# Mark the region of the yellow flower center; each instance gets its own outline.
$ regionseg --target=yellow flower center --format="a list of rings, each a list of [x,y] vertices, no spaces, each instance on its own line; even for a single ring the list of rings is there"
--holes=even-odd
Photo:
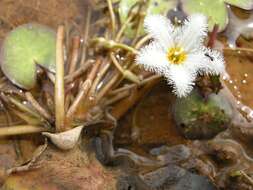
[[[172,63],[175,64],[182,64],[185,60],[187,56],[186,53],[183,48],[179,47],[173,47],[169,49],[167,55],[168,60]]]

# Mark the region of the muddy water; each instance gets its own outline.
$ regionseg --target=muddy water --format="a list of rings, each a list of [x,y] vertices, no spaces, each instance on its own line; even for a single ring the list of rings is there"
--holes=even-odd
[[[198,156],[197,160],[199,159],[205,163],[199,172],[213,178],[218,186],[224,187],[227,180],[227,176],[233,171],[244,170],[250,174],[253,170],[253,151],[252,141],[253,143],[252,129],[247,128],[248,132],[243,133],[234,128],[245,128],[244,124],[237,126],[229,127],[229,129],[219,135],[215,138],[209,141],[191,141],[184,139],[177,129],[172,117],[172,105],[175,98],[169,93],[170,89],[162,81],[144,98],[139,103],[136,107],[131,110],[121,121],[115,133],[114,143],[116,148],[126,148],[143,156],[150,157],[150,150],[155,147],[160,147],[163,145],[172,146],[178,144],[184,144],[191,148],[193,157]],[[230,79],[225,81],[225,83],[234,96],[235,103],[239,105],[239,108],[244,108],[245,106],[249,109],[253,109],[253,58],[252,52],[242,51],[236,51],[224,50],[224,55],[227,69]],[[237,42],[241,47],[253,48],[252,42],[243,38],[239,38]],[[234,189],[252,189],[249,187],[236,185]],[[223,158],[219,158],[219,153],[226,157],[225,162],[216,161]],[[207,170],[208,167],[213,168],[213,172],[202,172]],[[244,113],[242,109],[237,109],[246,117],[248,113]],[[196,152],[195,148],[203,152],[202,153]],[[251,124],[246,127],[252,127],[253,125]],[[237,184],[244,183],[238,181]],[[202,145],[207,146],[204,149]],[[198,154],[202,155],[200,158]]]
[[[118,146],[122,146],[130,148],[134,148],[143,147],[143,148],[148,147],[150,148],[165,144],[170,145],[180,144],[185,142],[185,139],[180,135],[175,126],[172,115],[172,104],[175,97],[169,93],[171,91],[166,84],[162,82],[157,85],[146,97],[142,99],[140,103],[134,108],[128,114],[120,123],[120,126],[116,129],[115,136],[115,144]]]
[[[238,51],[234,52],[226,52],[225,55],[227,66],[227,70],[231,77],[231,80],[228,81],[227,84],[231,91],[239,101],[253,108],[253,102],[252,98],[253,92],[253,72],[252,74],[253,66],[253,59],[252,54],[247,53]]]
[[[137,106],[131,109],[125,117],[121,119],[114,135],[114,143],[115,149],[122,148],[126,149],[145,157],[151,158],[150,150],[164,146],[173,147],[171,146],[183,144],[192,148],[193,154],[204,157],[216,148],[219,150],[227,146],[230,147],[235,144],[228,141],[218,140],[214,141],[216,146],[211,150],[201,147],[207,142],[203,141],[198,142],[185,140],[177,129],[173,120],[172,113],[172,105],[175,98],[170,92],[171,91],[165,82],[161,82],[145,97],[141,100]],[[85,13],[85,1],[77,0],[72,1],[60,0],[50,0],[46,1],[40,0],[36,1],[32,0],[2,0],[0,3],[0,42],[7,32],[18,25],[29,22],[37,22],[48,25],[55,28],[60,24],[64,22],[70,23],[78,28],[78,26],[83,24],[83,16]],[[225,56],[228,72],[232,80],[226,82],[226,83],[237,100],[253,109],[253,58],[252,53],[225,51]],[[252,164],[251,158],[246,157],[253,155],[253,149],[246,143],[241,142],[238,138],[234,138],[229,129],[224,136],[234,139],[236,143],[235,150],[239,155],[237,164],[232,165],[221,164],[217,166],[212,165],[217,171],[217,176],[222,177],[232,168],[239,169],[235,166],[239,164],[246,167]],[[3,141],[1,151],[3,156],[0,160],[1,165],[1,159],[9,160],[13,165],[15,158],[10,158],[14,153],[14,148],[10,145],[13,141]],[[252,41],[248,41],[244,39],[239,39],[238,43],[240,46],[253,48]],[[7,121],[6,116],[0,113],[0,117],[1,125],[6,125]],[[26,156],[29,157],[29,152],[32,152],[31,147],[25,149]],[[206,162],[213,162],[212,158],[208,158]],[[211,172],[207,172],[207,175],[212,177]],[[139,170],[146,170],[141,166]],[[200,148],[199,152],[195,150]],[[253,171],[252,167],[249,171]]]

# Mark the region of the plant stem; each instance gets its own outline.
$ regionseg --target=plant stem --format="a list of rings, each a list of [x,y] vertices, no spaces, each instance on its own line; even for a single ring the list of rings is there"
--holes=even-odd
[[[158,75],[155,75],[151,76],[141,81],[140,84],[132,84],[126,85],[117,89],[113,90],[108,94],[113,95],[120,93],[122,93],[122,92],[130,90],[134,88],[138,88],[144,85],[149,82],[150,82],[154,80],[158,80],[156,79],[162,78]]]
[[[97,98],[96,96],[96,101],[99,102],[103,96],[107,94],[108,92],[113,86],[117,81],[117,80],[120,75],[120,73],[118,72],[116,73],[115,73],[111,76],[113,76],[106,84],[98,93]]]
[[[246,178],[251,185],[252,187],[253,185],[253,179],[247,174],[243,171],[240,171],[241,175]]]
[[[75,80],[84,74],[92,64],[95,61],[91,60],[89,60],[84,63],[86,64],[81,65],[79,69],[78,69],[72,73],[67,75],[67,76],[64,77],[64,81],[66,85],[67,84],[74,82],[74,80]]]
[[[249,48],[237,47],[234,48],[224,47],[223,50],[228,51],[243,51],[253,53],[253,49]]]
[[[101,80],[104,76],[108,70],[110,66],[110,62],[109,64],[106,60],[106,63],[101,65],[99,70],[97,74],[97,76],[94,81],[90,90],[89,95],[90,96],[95,96],[95,95],[97,88],[98,85]]]
[[[0,129],[0,137],[10,136],[17,135],[27,134],[36,133],[44,132],[49,131],[49,130],[43,127],[36,126],[30,125],[17,125],[19,126],[2,127]]]
[[[44,117],[50,121],[52,121],[51,114],[38,103],[31,93],[32,92],[25,92],[25,95],[27,99],[27,101],[31,103],[31,104],[38,112],[39,113]]]
[[[136,44],[136,43],[141,32],[141,30],[143,26],[144,16],[143,16],[140,18],[139,19],[137,27],[135,34],[134,40],[133,38],[131,45],[132,43],[132,45]]]
[[[151,39],[152,39],[151,35],[147,35],[145,36],[137,42],[135,46],[133,47],[138,50],[139,49],[147,42]]]
[[[28,114],[21,112],[15,109],[10,109],[11,112],[24,121],[29,125],[41,125],[43,124],[42,121],[37,118],[33,117]],[[22,124],[21,122],[20,124]]]
[[[114,36],[116,28],[116,21],[114,12],[112,2],[111,0],[107,0],[107,3],[110,15],[111,20],[111,24],[112,36]]]
[[[112,62],[114,65],[119,71],[120,72],[121,72],[123,76],[124,72],[124,70],[117,60],[114,54],[114,53],[111,52],[110,55],[110,59],[111,57]]]
[[[217,39],[217,35],[219,27],[216,23],[213,28],[213,30],[210,35],[208,42],[207,47],[212,48],[214,47],[215,40]]]
[[[143,96],[151,90],[153,86],[157,84],[160,80],[158,79],[154,80],[149,82],[140,89],[141,90],[135,89],[130,96],[124,99],[118,103],[114,106],[111,113],[115,119],[119,119],[121,117],[128,111],[130,107],[134,106]]]
[[[69,66],[68,71],[69,74],[73,73],[75,71],[78,59],[80,44],[80,38],[79,36],[75,36],[74,38],[73,36],[72,43],[72,47],[71,58],[69,62]]]
[[[70,56],[69,55],[70,59],[68,61],[68,74],[72,74],[76,69],[77,64],[79,56],[80,42],[80,37],[78,36],[74,36],[72,39],[72,46]],[[66,92],[66,88],[65,90],[65,109],[69,109],[68,108],[70,104],[71,98],[72,97],[71,93]],[[71,84],[71,86],[74,86],[74,84]],[[65,77],[64,78],[65,80]]]
[[[122,26],[117,34],[116,38],[115,39],[116,42],[119,42],[121,38],[123,33],[124,33],[124,31],[131,21],[135,15],[136,14],[131,13],[128,17],[126,21]]]
[[[104,106],[108,106],[115,103],[116,102],[128,96],[129,96],[130,92],[129,91],[126,91],[122,92],[107,100],[106,100],[104,104],[106,105]]]
[[[87,43],[89,35],[90,24],[91,16],[91,8],[89,5],[87,8],[87,13],[85,23],[83,35],[83,45],[81,59],[80,64],[81,62],[80,66],[81,65],[85,62],[86,58]]]
[[[38,113],[24,105],[24,104],[20,102],[16,99],[12,97],[8,97],[7,95],[6,99],[8,100],[13,104],[20,110],[29,114],[35,117],[36,118],[37,118],[41,121],[45,121],[44,118],[41,117]]]
[[[84,98],[87,94],[88,93],[91,86],[95,77],[96,77],[97,72],[101,63],[101,61],[99,58],[96,63],[94,65],[86,80],[83,83],[80,90],[77,95],[75,99],[69,109],[66,116],[67,118],[67,120],[71,120],[71,117],[76,113],[77,109],[80,104],[81,100],[85,99]]]
[[[64,59],[63,50],[64,30],[64,26],[59,26],[58,29],[57,33],[56,52],[56,66],[55,93],[55,124],[56,130],[57,132],[61,132],[66,130],[66,126],[64,126],[65,109],[64,108]]]
[[[102,37],[97,37],[99,38],[95,38],[91,40],[91,43],[94,43],[105,48],[112,49],[122,49],[130,52],[134,54],[138,54],[138,51],[134,48],[125,44],[121,43],[118,43],[112,40],[108,40]]]
[[[116,72],[113,76],[98,94],[97,97],[97,102],[111,89],[116,82],[119,84],[122,80],[123,78],[120,74],[120,73]],[[105,47],[112,48],[119,47],[119,46],[115,44],[119,44],[111,40],[107,40],[103,38],[96,38],[92,41],[99,44],[105,45]],[[144,44],[151,39],[151,36],[149,35],[147,35],[140,40],[139,40],[134,48],[131,47],[131,52],[135,54],[139,53],[138,52],[137,48],[138,49]],[[135,66],[135,64],[132,65],[129,70],[131,71]],[[125,47],[121,45],[125,45],[125,44],[121,44],[120,43],[121,47]],[[127,46],[127,45],[125,46],[129,47],[131,46]]]
[[[136,75],[129,70],[123,68],[117,60],[114,54],[115,53],[110,53],[110,57],[112,61],[112,62],[119,71],[120,71],[124,78],[125,78],[135,83],[139,84],[140,82],[140,81],[137,75]]]

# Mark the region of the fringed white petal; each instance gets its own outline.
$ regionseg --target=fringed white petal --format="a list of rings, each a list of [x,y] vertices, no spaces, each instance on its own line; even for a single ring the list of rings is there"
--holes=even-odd
[[[193,71],[191,72],[199,73],[203,73],[204,71],[205,66],[206,68],[206,57],[203,52],[204,51],[200,50],[198,51],[197,51],[193,53],[187,54],[187,57],[184,63],[183,63],[184,65],[187,69]]]
[[[148,45],[142,48],[136,58],[137,65],[138,64],[139,64],[143,65],[146,70],[160,74],[164,73],[165,70],[168,69],[169,65],[169,63],[166,57],[166,53],[164,52],[162,47],[156,42],[153,42]]]
[[[187,69],[183,66],[179,65],[172,65],[168,71],[167,69],[165,74],[164,72],[164,74],[167,79],[168,83],[172,85],[173,87],[173,92],[179,97],[184,97],[188,95],[192,90],[194,85],[194,81],[196,77],[196,73],[192,72],[192,71]]]
[[[216,75],[225,73],[224,59],[221,53],[215,50],[209,49],[203,46],[203,42],[204,38],[207,34],[207,22],[206,17],[200,14],[194,14],[185,22],[183,27],[174,28],[166,17],[159,15],[147,16],[145,20],[145,29],[151,34],[155,41],[143,48],[142,48],[136,58],[137,64],[143,65],[146,70],[152,71],[164,76],[167,78],[169,84],[173,85],[173,92],[179,97],[183,97],[190,93],[193,88],[195,79],[198,73],[211,74],[216,74]],[[178,65],[173,63],[170,63],[167,57],[168,50],[176,46],[183,47],[186,54],[186,60]]]
[[[210,48],[203,47],[203,51],[206,58],[205,63],[205,64],[202,69],[205,73],[210,74],[217,75],[221,74],[221,75],[225,73],[225,62],[222,53],[218,52],[220,51],[210,49]]]
[[[200,14],[194,14],[190,16],[189,15],[188,20],[185,20],[184,24],[182,27],[182,34],[181,38],[178,43],[180,45],[178,46],[182,46],[187,52],[192,52],[198,50],[198,49],[203,42],[204,38],[205,37],[206,37],[208,29],[207,19],[204,15]]]
[[[147,32],[152,35],[153,38],[159,42],[164,49],[165,50],[174,45],[173,34],[172,36],[174,27],[172,24],[169,19],[168,20],[165,16],[159,15],[147,15],[144,21],[144,26]]]

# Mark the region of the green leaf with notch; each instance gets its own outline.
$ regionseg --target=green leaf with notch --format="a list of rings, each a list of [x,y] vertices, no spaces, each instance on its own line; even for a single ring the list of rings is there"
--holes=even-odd
[[[51,72],[55,72],[55,65],[56,39],[56,35],[55,31],[45,26],[38,24],[32,23],[28,23],[20,26],[16,28],[7,35],[3,43],[1,50],[1,54],[0,58],[1,64],[1,68],[4,73],[10,81],[11,81],[16,85],[24,89],[28,90],[34,87],[36,83],[36,76],[37,64]]]

